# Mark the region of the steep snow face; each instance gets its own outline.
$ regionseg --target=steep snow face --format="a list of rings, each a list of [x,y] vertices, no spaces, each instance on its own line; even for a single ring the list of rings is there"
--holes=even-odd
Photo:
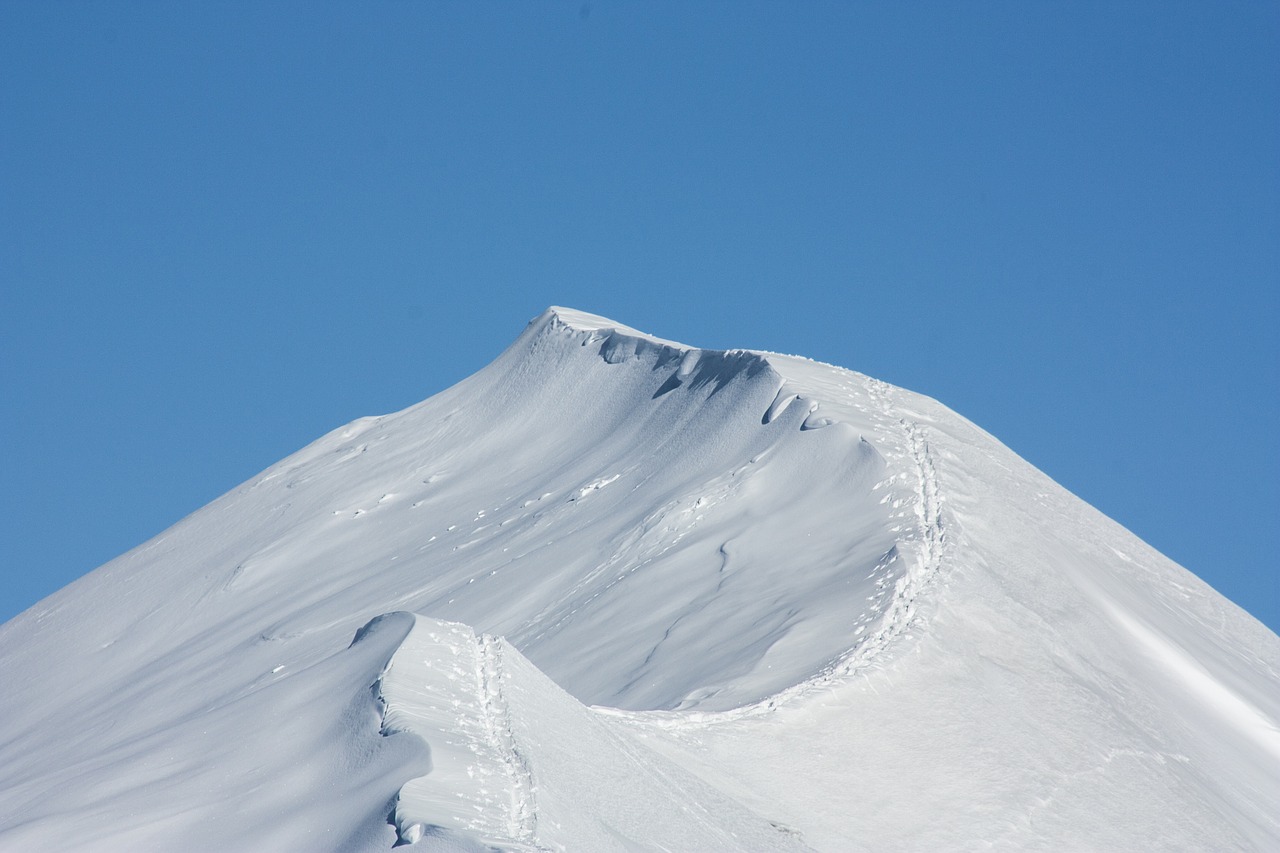
[[[629,849],[662,846],[709,849],[1248,849],[1280,848],[1280,640],[1235,606],[1058,487],[979,429],[935,402],[848,371],[785,355],[690,349],[578,311],[548,310],[485,370],[414,408],[344,426],[0,628],[0,849],[26,849],[56,837],[84,849],[295,849],[385,849],[398,839],[434,849]]]

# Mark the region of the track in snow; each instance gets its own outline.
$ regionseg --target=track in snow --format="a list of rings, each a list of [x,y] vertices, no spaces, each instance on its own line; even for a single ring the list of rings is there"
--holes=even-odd
[[[503,693],[502,647],[498,639],[487,634],[478,638],[476,660],[477,685],[484,720],[491,747],[500,756],[508,778],[510,792],[507,831],[513,839],[536,847],[537,811],[532,773],[528,761],[518,745],[513,732],[509,708]]]
[[[426,837],[478,839],[518,850],[541,850],[536,840],[537,810],[531,769],[522,749],[517,744],[503,685],[505,676],[500,639],[477,635],[467,626],[423,619],[403,612],[392,617],[413,619],[413,626],[386,668],[376,688],[384,704],[382,732],[385,736],[407,731],[425,740],[432,754],[430,772],[407,782],[401,789],[393,818],[401,843],[415,843]]]
[[[393,817],[400,844],[451,850],[501,849],[531,853],[572,850],[685,849],[739,851],[798,851],[807,849],[799,836],[752,812],[659,755],[570,696],[499,637],[477,635],[467,626],[399,612],[381,618],[412,619],[412,626],[385,669],[377,688],[384,702],[383,735],[417,735],[430,751],[429,770],[402,784]]]

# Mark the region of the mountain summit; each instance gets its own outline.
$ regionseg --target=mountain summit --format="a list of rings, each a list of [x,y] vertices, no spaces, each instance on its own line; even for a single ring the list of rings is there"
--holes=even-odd
[[[332,432],[0,628],[0,850],[380,850],[399,844],[430,850],[1125,850],[1280,850],[1280,637],[1046,477],[987,434],[935,401],[841,368],[772,353],[691,349],[579,311],[549,308],[486,369],[402,413],[362,419]]]

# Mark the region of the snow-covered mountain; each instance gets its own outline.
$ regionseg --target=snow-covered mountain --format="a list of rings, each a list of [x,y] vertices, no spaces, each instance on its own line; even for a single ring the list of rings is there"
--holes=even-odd
[[[940,403],[846,370],[775,353],[694,350],[588,314],[557,308],[540,315],[491,366],[413,408],[342,427],[0,627],[0,850],[379,850],[399,843],[446,850],[1280,850],[1280,638]]]

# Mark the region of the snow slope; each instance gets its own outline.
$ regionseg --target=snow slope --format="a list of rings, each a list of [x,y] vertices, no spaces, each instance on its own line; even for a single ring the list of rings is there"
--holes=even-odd
[[[420,405],[339,429],[0,628],[0,850],[379,850],[399,841],[426,849],[1117,849],[1280,849],[1280,639],[1205,585],[1072,496],[967,421],[933,401],[840,368],[771,353],[693,350],[578,311],[549,309],[486,369]]]
[[[431,771],[402,787],[394,816],[404,840],[466,839],[518,849],[579,849],[806,850],[793,832],[766,821],[671,762],[648,749],[564,692],[502,639],[477,635],[465,626],[401,613],[392,616],[412,620],[412,628],[378,683],[385,710],[383,732],[414,732],[431,745]]]

